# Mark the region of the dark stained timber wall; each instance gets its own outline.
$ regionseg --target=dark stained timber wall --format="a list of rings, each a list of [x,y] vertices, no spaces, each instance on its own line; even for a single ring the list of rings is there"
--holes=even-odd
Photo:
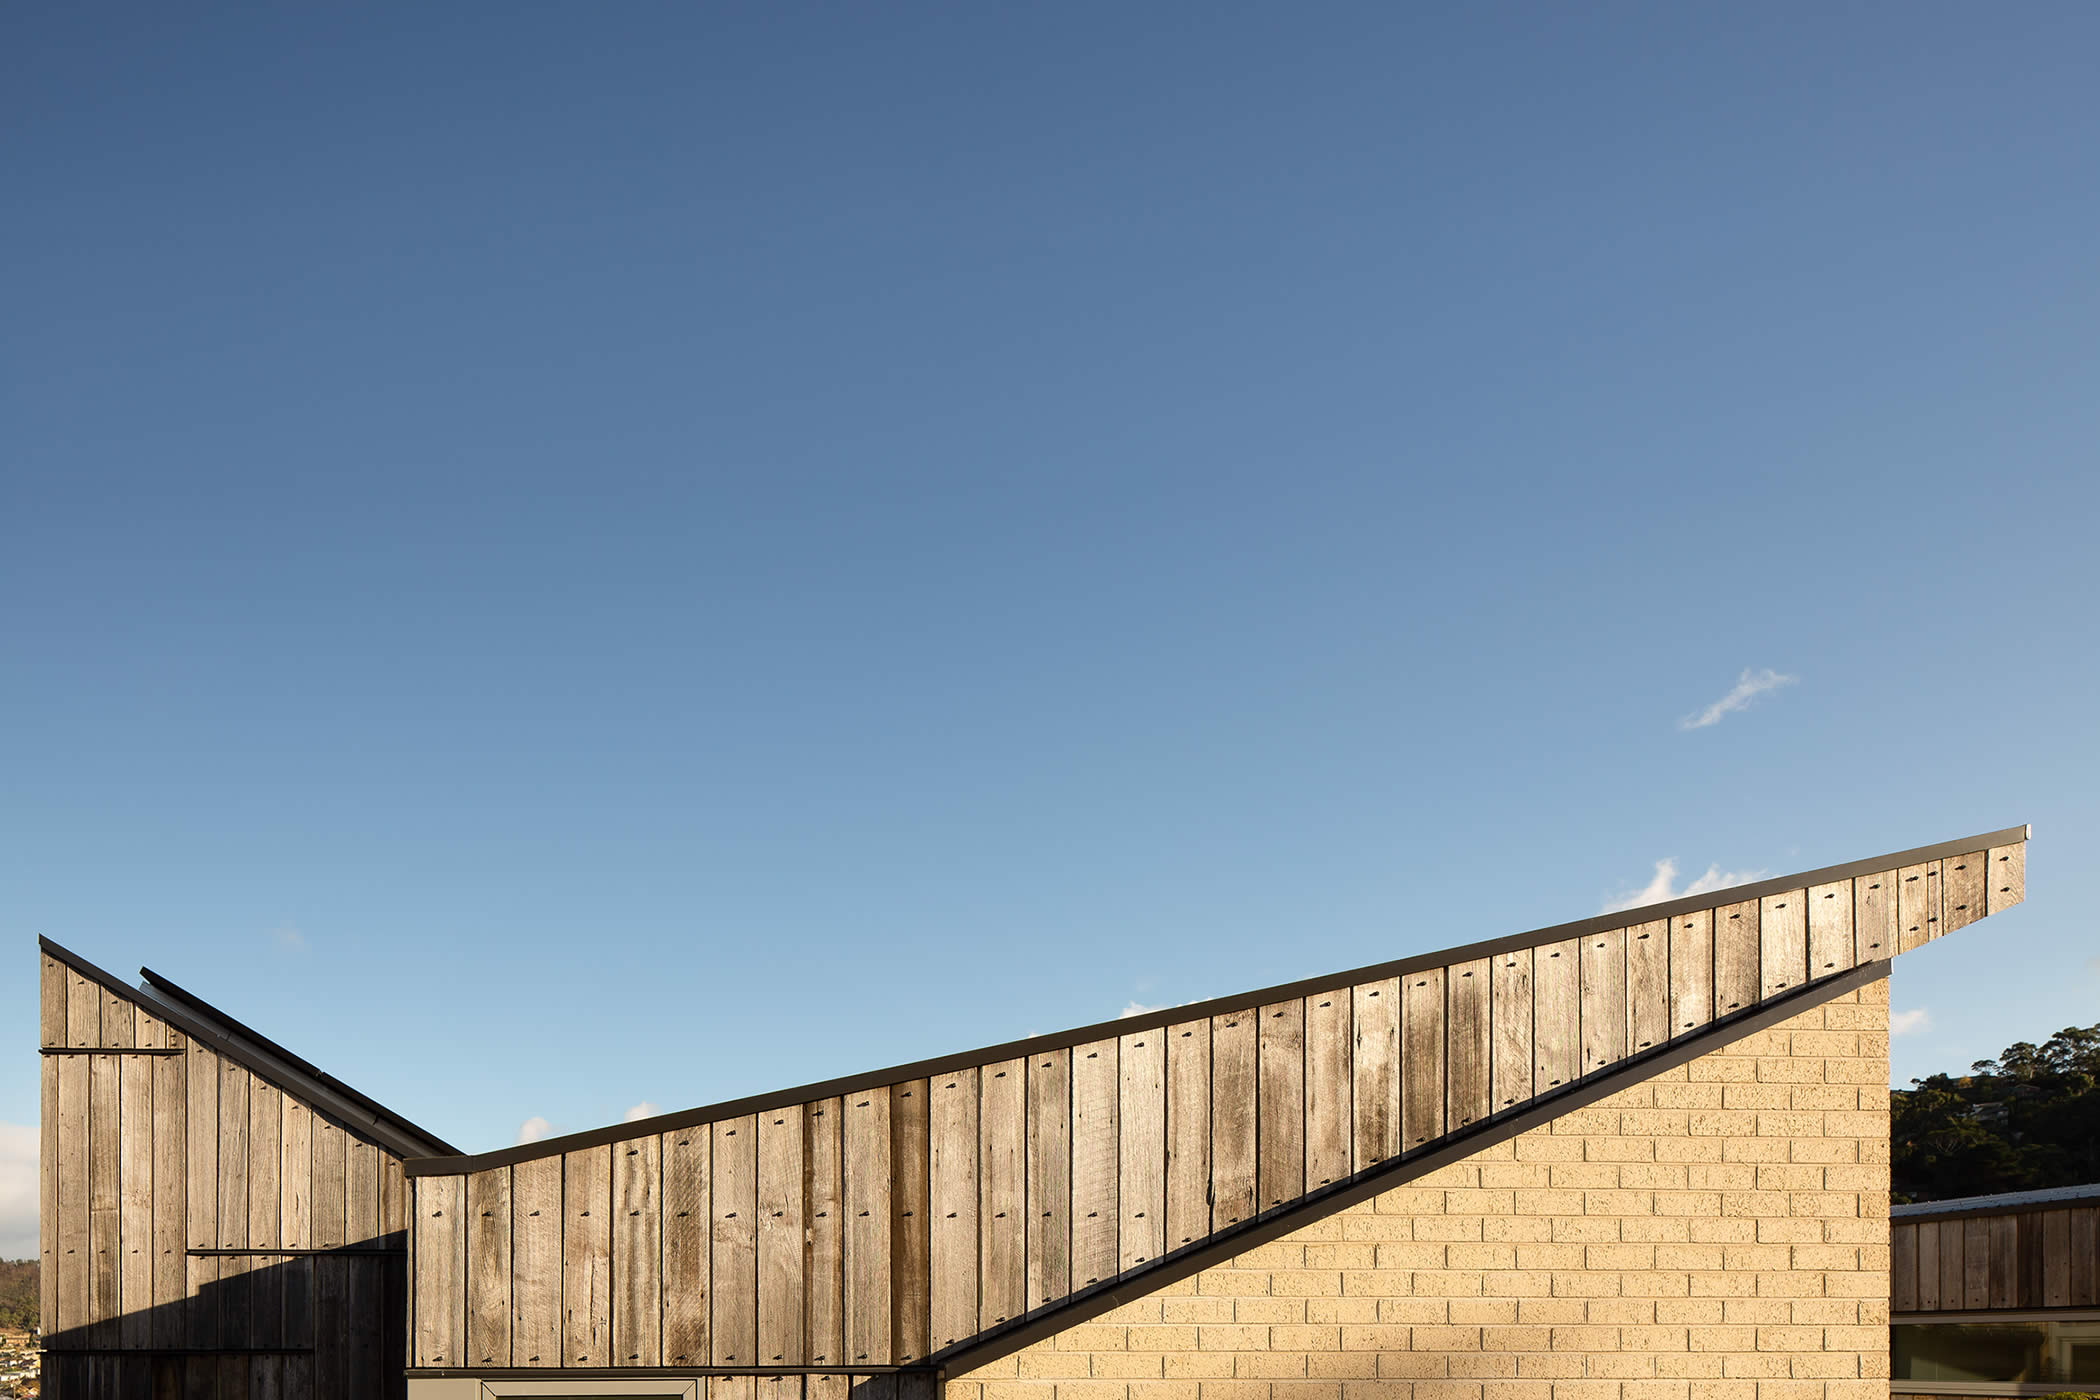
[[[1896,1219],[1891,1221],[1891,1309],[1898,1314],[2100,1307],[2100,1204],[2011,1208],[2001,1213],[1970,1213],[1938,1219]]]
[[[169,1011],[47,951],[41,955],[42,1197],[40,1205],[46,1400],[164,1397],[318,1398],[400,1396],[404,1389],[407,1188],[399,1155],[173,1025]]]
[[[1801,989],[1920,945],[2024,898],[2024,828],[1957,844],[1740,890],[1711,903],[1684,901],[1316,982],[847,1082],[474,1158],[412,1162],[410,1366],[432,1373],[619,1368],[825,1370],[941,1365],[951,1356],[982,1359],[986,1335],[1123,1279],[1398,1159],[1416,1158]]]

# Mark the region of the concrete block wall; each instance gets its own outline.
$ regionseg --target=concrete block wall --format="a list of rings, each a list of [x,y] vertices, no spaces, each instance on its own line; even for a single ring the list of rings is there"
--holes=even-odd
[[[1888,1400],[1888,982],[1882,980],[1642,1083],[948,1382],[948,1400]]]

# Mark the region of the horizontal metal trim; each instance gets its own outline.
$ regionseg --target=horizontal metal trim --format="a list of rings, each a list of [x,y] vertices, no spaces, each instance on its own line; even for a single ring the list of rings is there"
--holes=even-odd
[[[1782,892],[2028,840],[2030,826],[2022,825],[1608,914],[1210,1000],[810,1084],[478,1154],[409,1159],[404,1165],[408,1176],[465,1174],[923,1077],[1257,1007],[1266,1003],[1482,958]]]
[[[744,1367],[728,1366],[675,1368],[669,1367],[553,1367],[537,1368],[409,1367],[405,1373],[408,1379],[472,1379],[502,1381],[547,1380],[689,1379],[715,1377],[795,1375],[847,1375],[936,1374],[937,1368],[931,1365],[862,1365],[850,1366],[781,1365]]]
[[[361,1139],[375,1142],[403,1160],[426,1154],[431,1146],[446,1147],[442,1140],[419,1130],[410,1135],[389,1119],[395,1116],[376,1114],[303,1069],[234,1038],[190,1008],[158,996],[149,989],[132,987],[48,938],[38,938],[42,951],[76,972],[176,1028],[205,1049],[228,1058],[341,1124]]]
[[[1282,1236],[1313,1221],[1407,1183],[1640,1082],[1798,1015],[1804,1010],[1887,978],[1891,963],[1880,959],[1816,981],[1732,1015],[1518,1108],[1508,1110],[1427,1149],[1387,1161],[1164,1256],[1158,1260],[1067,1297],[992,1332],[981,1334],[929,1358],[947,1377],[981,1366]]]
[[[167,1356],[248,1356],[311,1355],[316,1350],[312,1347],[259,1347],[245,1348],[231,1347],[179,1348],[70,1348],[45,1345],[38,1348],[43,1354],[73,1357],[108,1357],[113,1358]]]
[[[1983,1325],[2008,1322],[2047,1322],[2080,1321],[2100,1319],[2100,1309],[2086,1305],[2054,1309],[1964,1310],[1925,1312],[1895,1312],[1891,1314],[1890,1325],[1965,1324]]]
[[[185,1053],[182,1049],[165,1047],[50,1047],[40,1047],[39,1053],[46,1056],[107,1054],[112,1055],[177,1056]]]
[[[193,1248],[184,1251],[190,1257],[405,1257],[409,1251],[404,1247],[368,1248],[266,1248],[260,1247],[238,1248]]]

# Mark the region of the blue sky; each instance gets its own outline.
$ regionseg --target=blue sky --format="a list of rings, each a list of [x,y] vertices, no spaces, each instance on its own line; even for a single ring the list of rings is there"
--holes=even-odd
[[[2100,328],[2099,12],[2078,6],[1067,7],[480,7],[321,11],[11,8],[0,49],[8,335],[0,338],[0,930],[14,941],[0,986],[30,1026],[36,933],[125,973],[147,962],[468,1149],[507,1145],[532,1117],[566,1130],[910,1058],[1584,916],[1676,872],[1778,873],[2031,820],[2031,904],[1898,965],[1898,1082],[2100,1017],[2095,714]],[[33,1125],[38,1091],[24,1029],[0,1121]],[[1704,728],[1681,725],[1764,669],[1794,678]]]

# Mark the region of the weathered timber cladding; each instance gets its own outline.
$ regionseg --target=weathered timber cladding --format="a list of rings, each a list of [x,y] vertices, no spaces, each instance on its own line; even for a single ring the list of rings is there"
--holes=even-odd
[[[1972,1214],[1947,1218],[1895,1218],[1890,1221],[1891,1308],[1896,1314],[1969,1311],[2100,1307],[2100,1271],[2094,1264],[2100,1246],[2100,1203],[2072,1201],[2060,1206],[2024,1205],[1996,1214]]]
[[[300,1097],[300,1077],[279,1083],[245,1061],[221,1026],[206,1023],[209,1036],[181,1028],[194,1022],[48,944],[40,953],[40,1043],[45,1104],[42,1221],[45,1393],[52,1396],[361,1397],[401,1395],[409,1345],[404,1330],[408,1191],[400,1158],[355,1125]],[[316,1135],[336,1142],[332,1257],[315,1257]],[[342,1285],[317,1291],[317,1269]],[[353,1187],[354,1217],[343,1212],[346,1184]]]
[[[788,1364],[798,1343],[809,1366],[906,1365],[1277,1209],[1396,1157],[1406,1158],[1814,983],[1895,953],[1902,917],[1940,919],[1922,892],[1901,910],[1899,871],[1916,866],[1935,891],[1959,867],[1959,904],[2004,908],[2024,894],[2024,844],[1890,861],[1870,875],[1819,873],[1691,906],[1681,903],[1455,956],[1156,1019],[1133,1030],[1099,1027],[1056,1044],[1040,1041],[888,1084],[868,1083],[796,1104],[742,1105],[721,1121],[665,1130],[650,1199],[659,1213],[661,1364]],[[513,1366],[562,1365],[522,1342],[524,1311],[513,1301]],[[797,1259],[769,1230],[799,1209],[804,1247]],[[725,1135],[739,1122],[759,1129],[749,1162]],[[621,1313],[646,1311],[640,1295],[615,1303],[614,1345]],[[433,1162],[410,1183],[419,1194],[446,1170]],[[514,1290],[524,1276],[518,1235],[509,1272]],[[1932,1289],[1939,1290],[1940,1240],[1934,1234]]]

